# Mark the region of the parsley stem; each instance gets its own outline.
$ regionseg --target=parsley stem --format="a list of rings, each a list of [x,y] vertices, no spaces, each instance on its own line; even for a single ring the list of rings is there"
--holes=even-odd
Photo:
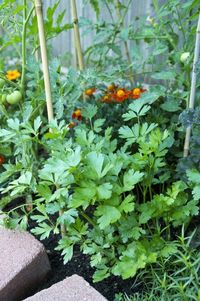
[[[92,220],[84,211],[80,210],[79,209],[80,214],[94,227],[97,225],[92,221]]]

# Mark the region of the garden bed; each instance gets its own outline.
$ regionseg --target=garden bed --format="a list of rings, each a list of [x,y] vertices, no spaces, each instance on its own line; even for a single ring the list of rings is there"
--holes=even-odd
[[[124,281],[119,277],[110,277],[107,279],[97,283],[93,283],[92,278],[94,271],[90,266],[90,262],[88,257],[80,252],[77,247],[75,251],[74,250],[74,255],[71,261],[65,265],[63,265],[63,259],[60,255],[60,252],[54,250],[54,246],[58,243],[58,238],[53,236],[48,239],[44,240],[43,243],[47,251],[51,266],[52,270],[49,275],[45,283],[39,287],[38,291],[45,289],[71,275],[76,274],[80,275],[105,297],[110,301],[114,301],[115,294],[123,292],[129,295],[134,294],[134,288],[132,287],[133,283],[132,279]]]
[[[71,18],[66,25],[65,10],[59,12],[59,0],[49,7],[44,15],[42,0],[24,1],[3,0],[0,6],[0,14],[3,33],[0,37],[2,44],[0,62],[0,214],[4,215],[3,224],[6,228],[28,230],[45,244],[53,269],[45,284],[41,284],[40,291],[75,273],[82,276],[110,301],[114,300],[116,293],[123,293],[117,297],[117,301],[127,300],[122,294],[132,295],[136,288],[141,291],[133,297],[133,301],[200,300],[199,281],[200,260],[198,252],[198,237],[192,232],[196,227],[198,233],[200,190],[200,78],[199,65],[200,43],[200,18],[197,0],[187,0],[180,6],[178,0],[163,1],[153,0],[152,7],[154,16],[137,16],[128,22],[131,8],[135,10],[134,1],[109,0],[83,2],[97,17],[90,19],[79,18],[75,0],[69,1],[71,8]],[[56,35],[69,30],[74,38],[74,51],[71,55],[76,61],[75,67],[61,55],[56,58],[49,45]],[[93,43],[83,50],[81,42],[83,32]],[[67,67],[67,73],[62,73],[62,66]]]

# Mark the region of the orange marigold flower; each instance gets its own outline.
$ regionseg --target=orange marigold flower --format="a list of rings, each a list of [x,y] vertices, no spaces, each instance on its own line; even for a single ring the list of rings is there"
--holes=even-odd
[[[133,91],[133,95],[140,95],[141,91],[141,89],[139,88],[134,88]]]
[[[132,92],[133,99],[138,99],[139,98],[141,93],[140,88],[134,88]]]
[[[140,98],[141,94],[142,93],[143,93],[148,90],[140,88],[134,88],[132,91],[132,97],[133,99],[137,99]]]
[[[21,73],[17,70],[8,70],[6,74],[7,79],[13,81],[11,80],[15,80],[21,76]]]
[[[82,120],[82,114],[80,109],[78,109],[74,111],[72,115],[72,118],[75,119],[80,120],[78,121]]]
[[[5,160],[5,157],[2,155],[0,155],[0,165],[4,164]]]
[[[85,94],[88,96],[92,96],[93,94],[96,90],[95,88],[90,88],[85,90]]]
[[[121,98],[125,96],[125,94],[126,94],[124,90],[121,89],[116,92],[117,97]]]
[[[125,89],[120,89],[118,90],[114,93],[112,95],[113,99],[117,102],[122,102],[128,98],[129,98],[130,94],[130,91],[126,91]]]

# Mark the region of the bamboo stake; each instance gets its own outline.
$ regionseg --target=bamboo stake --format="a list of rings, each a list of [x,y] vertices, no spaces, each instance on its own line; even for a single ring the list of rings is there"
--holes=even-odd
[[[26,47],[26,34],[27,30],[26,25],[27,25],[26,21],[27,17],[27,1],[25,0],[23,0],[23,22],[22,39],[22,66],[21,83],[21,90],[24,98],[25,83],[26,63],[26,58],[27,54]]]
[[[21,41],[22,39],[22,45],[21,49],[22,57],[22,63],[21,82],[21,91],[24,98],[25,91],[26,73],[27,54],[27,47],[26,43],[27,37],[27,26],[30,19],[32,15],[34,8],[34,6],[32,7],[28,13],[27,12],[28,7],[27,6],[27,0],[23,0],[23,23]]]
[[[48,64],[47,49],[45,35],[44,27],[44,23],[42,11],[42,1],[40,0],[35,0],[35,7],[38,25],[39,38],[42,62],[44,79],[47,109],[48,120],[49,122],[53,119],[54,115],[53,112],[52,97],[50,81],[50,77]],[[66,234],[66,230],[64,225],[61,225],[61,234],[63,238]],[[63,213],[64,212],[60,209],[59,213],[60,217]]]
[[[71,0],[71,12],[73,20],[74,28],[75,46],[77,53],[79,68],[81,70],[85,69],[84,68],[84,64],[82,51],[81,44],[80,33],[78,23],[78,17],[76,4],[76,0]]]
[[[40,53],[39,48],[37,48],[34,53],[36,61],[39,62],[40,58]],[[36,8],[34,11],[34,18],[36,16],[37,18],[36,12]],[[38,36],[35,41],[36,45],[38,41]]]
[[[76,47],[75,46],[74,60],[74,67],[77,69],[79,69],[78,55]],[[73,45],[75,45],[75,34],[73,31]]]
[[[48,119],[50,122],[52,118],[53,120],[53,113],[52,98],[50,80],[49,69],[48,65],[47,50],[45,37],[44,24],[43,16],[42,11],[42,1],[40,0],[35,0],[35,6],[37,19],[38,25],[38,29],[40,45],[42,62],[44,79],[45,91],[46,98],[47,110]]]
[[[196,86],[197,76],[196,67],[198,62],[200,51],[200,13],[199,16],[196,34],[196,39],[194,56],[193,65],[192,75],[191,86],[189,104],[189,109],[194,109],[195,100]],[[189,150],[190,139],[192,128],[192,126],[188,126],[186,130],[185,140],[184,145],[184,149],[183,156],[186,157],[188,156]]]

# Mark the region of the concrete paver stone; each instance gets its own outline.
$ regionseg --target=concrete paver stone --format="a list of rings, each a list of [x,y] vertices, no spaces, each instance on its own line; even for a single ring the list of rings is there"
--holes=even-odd
[[[24,231],[4,229],[5,228],[0,227],[0,301],[19,301],[34,293],[37,288],[45,278],[47,274],[50,270],[50,265],[48,257],[42,244],[37,240],[29,233]]]
[[[70,277],[68,277],[62,281],[57,283],[53,285],[49,288],[41,291],[33,296],[26,299],[23,301],[106,301],[108,300],[104,297],[97,291],[92,287],[81,277],[75,274]]]

